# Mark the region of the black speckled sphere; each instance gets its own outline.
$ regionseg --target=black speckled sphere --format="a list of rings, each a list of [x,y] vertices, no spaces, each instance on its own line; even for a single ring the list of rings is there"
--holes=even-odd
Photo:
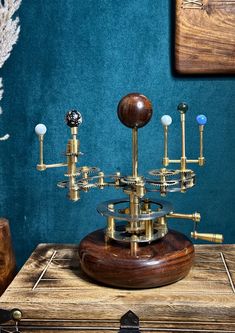
[[[179,104],[177,110],[178,108],[178,111],[182,114],[186,113],[188,110],[188,105],[184,102],[183,102]]]
[[[123,97],[119,102],[117,111],[119,119],[124,125],[130,128],[140,128],[145,126],[150,120],[152,116],[153,111],[152,109],[152,105],[149,99],[145,96],[141,94],[137,93],[132,93]]]
[[[82,116],[80,112],[76,110],[71,110],[70,112],[69,110],[65,117],[65,120],[68,126],[71,127],[78,127],[82,122]]]

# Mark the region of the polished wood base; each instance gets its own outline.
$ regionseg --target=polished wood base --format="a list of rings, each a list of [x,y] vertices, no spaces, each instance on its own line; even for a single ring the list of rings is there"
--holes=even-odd
[[[130,255],[130,249],[128,244],[111,241],[106,245],[104,237],[104,229],[90,233],[82,240],[79,247],[79,254],[81,267],[86,274],[90,277],[101,283],[115,287],[133,289],[148,288],[157,287],[173,283],[185,277],[188,273],[192,265],[194,257],[194,247],[190,240],[181,233],[171,230],[168,233],[164,238],[150,244],[140,245],[137,258]]]

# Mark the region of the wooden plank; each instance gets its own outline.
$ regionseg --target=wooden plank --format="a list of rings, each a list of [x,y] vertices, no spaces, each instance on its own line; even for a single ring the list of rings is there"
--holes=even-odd
[[[175,50],[175,68],[178,73],[183,74],[210,74],[221,73],[230,74],[235,73],[235,0],[176,0],[176,17]]]
[[[90,280],[80,271],[77,253],[78,245],[40,245],[27,262],[11,285],[0,299],[0,307],[5,309],[20,308],[23,312],[23,324],[28,325],[33,325],[32,319],[42,324],[46,322],[49,326],[56,323],[61,319],[68,325],[70,324],[76,326],[76,321],[85,319],[96,323],[103,319],[107,324],[114,321],[118,323],[120,317],[130,309],[138,315],[142,322],[146,322],[146,327],[160,328],[165,319],[164,329],[172,330],[173,326],[183,330],[190,323],[195,323],[197,331],[206,323],[217,322],[232,331],[235,324],[235,294],[231,284],[234,284],[234,275],[230,269],[235,263],[235,246],[230,245],[206,246],[196,246],[196,258],[194,266],[188,277],[174,284],[165,287],[143,290],[124,290],[101,286],[94,283]],[[156,323],[156,318],[161,319],[161,323]],[[226,327],[228,321],[231,325]]]

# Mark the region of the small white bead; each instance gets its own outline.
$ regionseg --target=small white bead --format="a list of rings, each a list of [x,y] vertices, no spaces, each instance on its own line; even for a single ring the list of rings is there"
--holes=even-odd
[[[161,117],[161,122],[163,126],[167,126],[171,125],[172,121],[172,119],[169,115],[165,115]]]
[[[35,133],[38,135],[44,135],[46,133],[47,129],[45,125],[43,124],[40,124],[36,125],[35,129]]]

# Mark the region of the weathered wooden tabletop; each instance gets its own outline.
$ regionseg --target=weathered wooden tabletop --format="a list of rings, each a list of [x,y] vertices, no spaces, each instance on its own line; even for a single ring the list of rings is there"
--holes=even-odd
[[[40,244],[4,294],[0,299],[0,308],[5,309],[20,308],[23,313],[22,325],[36,327],[42,325],[46,327],[56,325],[56,327],[93,327],[93,331],[103,331],[97,327],[105,327],[104,332],[118,331],[120,317],[130,309],[139,316],[141,330],[146,331],[175,332],[198,332],[235,332],[235,245],[197,245],[195,263],[189,275],[184,279],[174,284],[163,287],[145,290],[124,290],[101,286],[88,279],[79,269],[78,252],[78,246],[72,245],[62,245]],[[85,329],[75,331],[85,332]]]

